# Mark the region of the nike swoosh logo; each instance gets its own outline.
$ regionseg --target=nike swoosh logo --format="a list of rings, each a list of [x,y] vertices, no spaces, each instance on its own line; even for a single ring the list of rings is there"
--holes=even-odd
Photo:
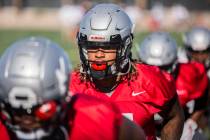
[[[135,96],[145,93],[146,91],[137,92],[137,93],[133,91],[132,94],[132,96]]]

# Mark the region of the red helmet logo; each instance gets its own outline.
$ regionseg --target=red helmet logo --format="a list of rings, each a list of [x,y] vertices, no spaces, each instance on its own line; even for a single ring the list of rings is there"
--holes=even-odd
[[[53,101],[49,101],[51,102],[48,102],[40,106],[35,112],[36,116],[40,119],[43,120],[47,120],[54,116],[54,115],[56,112],[57,104]]]
[[[90,35],[89,37],[89,41],[105,41],[105,37],[100,35]]]

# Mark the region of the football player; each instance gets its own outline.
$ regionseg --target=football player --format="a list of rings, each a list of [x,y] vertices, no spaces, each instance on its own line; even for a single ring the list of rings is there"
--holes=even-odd
[[[197,123],[201,117],[203,113],[204,109],[206,105],[206,93],[208,83],[208,79],[203,65],[199,63],[195,62],[183,63],[177,63],[177,46],[175,41],[168,33],[164,32],[156,32],[147,36],[140,45],[138,53],[139,53],[139,57],[142,62],[150,65],[154,65],[159,67],[163,70],[169,73],[174,77],[179,100],[181,104],[185,111],[186,118],[186,122],[184,128],[183,134],[181,140],[190,140],[194,138],[192,137],[197,137],[197,135],[194,135],[198,129]]]
[[[161,134],[161,140],[179,140],[182,131],[183,121],[183,115],[177,100],[175,86],[168,81],[165,76],[157,67],[153,67],[137,63],[132,59],[131,50],[133,39],[133,29],[134,27],[129,17],[118,5],[112,4],[98,4],[87,12],[80,23],[80,27],[77,38],[79,49],[81,63],[81,67],[72,73],[72,78],[69,86],[72,94],[81,93],[105,99],[115,103],[120,109],[123,115],[139,124],[144,129],[148,140],[152,140],[156,139],[155,134],[154,120],[153,117],[155,113],[161,113],[167,120]]]
[[[4,52],[1,58],[0,65],[0,136],[2,140],[79,140],[114,140],[119,139],[125,140],[132,139],[136,140],[140,139],[144,140],[145,138],[143,131],[133,123],[122,117],[122,116],[116,106],[109,102],[85,95],[79,95],[71,96],[68,91],[69,74],[71,70],[71,66],[67,56],[63,49],[56,44],[45,38],[34,37],[28,38],[16,42]]]
[[[210,66],[210,33],[209,29],[202,27],[195,27],[193,28],[183,36],[183,41],[184,47],[186,51],[188,57],[191,61],[195,61],[200,62],[204,64],[207,70],[209,70]],[[210,75],[210,72],[209,73]]]
[[[188,61],[195,61],[203,63],[205,66],[208,78],[209,80],[210,78],[210,31],[208,28],[204,27],[193,27],[192,29],[184,34],[183,39],[184,50],[185,50]],[[209,129],[210,119],[209,120],[210,109],[210,105],[209,103],[210,99],[210,95],[209,84],[208,86],[208,105],[207,110],[205,113],[205,117],[203,117],[203,121],[201,121],[200,125],[203,129],[205,128]],[[204,121],[208,121],[208,125],[206,122]]]

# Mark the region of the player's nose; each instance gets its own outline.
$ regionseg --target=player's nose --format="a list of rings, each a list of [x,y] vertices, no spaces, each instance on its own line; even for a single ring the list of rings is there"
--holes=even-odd
[[[104,58],[105,56],[105,54],[102,49],[98,49],[98,50],[95,55],[96,58]]]

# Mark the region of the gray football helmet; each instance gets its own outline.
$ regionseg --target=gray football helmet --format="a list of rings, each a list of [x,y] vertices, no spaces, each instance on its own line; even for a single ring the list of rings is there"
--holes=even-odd
[[[131,53],[131,49],[133,37],[133,25],[130,19],[126,13],[118,6],[114,4],[98,4],[87,12],[83,18],[81,22],[79,31],[77,37],[80,53],[80,57],[82,65],[83,70],[82,71],[90,75],[91,78],[100,79],[108,78],[116,75],[123,74],[129,71]],[[108,49],[112,48],[117,49],[117,56],[116,60],[108,60],[116,62],[112,65],[108,67],[107,62],[101,62],[102,64],[95,64],[99,65],[106,63],[105,70],[95,70],[91,65],[87,55],[88,49],[95,48],[99,48]]]
[[[176,42],[168,33],[162,32],[155,32],[147,36],[139,46],[138,50],[138,54],[141,61],[147,64],[151,65],[155,65],[161,67],[168,66],[172,67],[175,62],[176,64],[177,54],[177,46]]]
[[[207,28],[201,27],[196,27],[194,28],[190,31],[186,33],[183,37],[183,42],[186,48],[187,49],[193,51],[204,51],[209,50],[210,52],[210,32]]]
[[[67,90],[68,84],[69,75],[71,67],[68,57],[62,48],[53,42],[45,38],[39,37],[31,37],[16,42],[9,47],[3,54],[0,61],[0,93],[1,113],[1,117],[4,121],[7,126],[16,134],[19,139],[40,139],[49,135],[53,130],[54,126],[62,119],[65,108],[68,89]],[[33,130],[28,131],[24,131],[16,122],[14,118],[18,116],[22,116],[25,115],[31,116],[38,119],[41,124],[42,128],[37,128]]]

